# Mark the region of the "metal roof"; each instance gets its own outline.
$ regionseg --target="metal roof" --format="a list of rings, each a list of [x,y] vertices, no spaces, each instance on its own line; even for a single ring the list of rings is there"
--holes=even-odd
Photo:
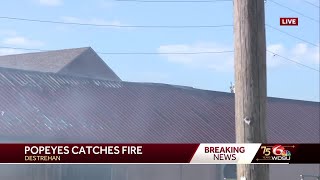
[[[29,53],[19,54],[0,56],[0,67],[7,68],[17,69],[30,71],[45,72],[74,75],[106,80],[121,80],[112,70],[95,52],[92,48],[88,47],[82,48],[66,49],[60,50],[48,51]]]
[[[50,72],[57,73],[67,65],[74,60],[83,53],[89,49],[89,48],[86,47],[84,48],[67,49],[61,50],[49,51],[29,53],[19,54],[0,56],[0,67],[17,69],[33,71],[46,72]]]
[[[29,72],[0,68],[0,137],[14,137],[60,139],[72,141],[79,141],[117,143],[230,143],[235,142],[234,121],[234,94],[188,88],[162,84],[152,84],[97,80],[49,73]],[[319,102],[311,102],[272,98],[268,98],[267,121],[268,141],[276,143],[319,143]]]

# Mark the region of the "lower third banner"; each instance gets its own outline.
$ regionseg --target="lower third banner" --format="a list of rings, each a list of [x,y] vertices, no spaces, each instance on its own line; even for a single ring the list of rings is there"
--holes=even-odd
[[[113,164],[120,163],[131,164],[144,163],[165,164],[176,163],[183,164],[187,163],[194,164],[253,164],[266,163],[271,164],[275,163],[280,164],[288,164],[301,163],[306,164],[313,163],[320,164],[320,157],[317,152],[320,148],[320,144],[261,144],[258,143],[254,144],[0,144],[0,164],[8,163],[12,164],[21,163],[46,163],[68,163],[66,164],[79,163],[88,164],[92,163]]]

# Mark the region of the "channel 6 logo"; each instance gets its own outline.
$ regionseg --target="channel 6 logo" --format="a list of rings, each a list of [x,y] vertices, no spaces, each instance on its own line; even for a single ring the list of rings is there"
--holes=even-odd
[[[263,154],[265,157],[265,159],[274,160],[290,160],[291,156],[291,152],[290,151],[285,149],[285,147],[295,147],[293,146],[289,146],[275,145],[273,146],[262,146],[261,149],[263,149]]]

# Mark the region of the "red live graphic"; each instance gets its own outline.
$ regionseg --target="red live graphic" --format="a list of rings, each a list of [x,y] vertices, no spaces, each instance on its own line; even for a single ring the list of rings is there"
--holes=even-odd
[[[298,18],[294,17],[295,18],[291,17],[286,17],[284,18],[280,18],[280,25],[283,26],[298,26]]]

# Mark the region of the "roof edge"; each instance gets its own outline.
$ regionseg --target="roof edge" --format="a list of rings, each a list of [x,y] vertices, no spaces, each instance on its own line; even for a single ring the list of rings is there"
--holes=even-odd
[[[72,50],[81,49],[87,49],[91,48],[92,49],[90,46],[88,47],[84,47],[74,48],[60,49],[52,50],[48,50],[34,49],[34,52],[19,53],[15,54],[0,55],[0,57],[14,56],[21,55],[32,54],[45,53],[49,52],[64,51]],[[30,51],[33,51],[31,48]],[[2,48],[5,49],[7,48]],[[17,50],[19,50],[18,48]],[[23,50],[22,48],[21,50]]]
[[[40,72],[36,71],[24,70],[9,68],[0,67],[0,73],[4,71],[4,72],[15,73],[22,73],[39,74],[43,74],[56,76],[70,78],[74,78],[80,80],[91,80],[107,82],[124,83],[128,85],[136,85],[145,86],[156,87],[154,86],[163,87],[170,87],[186,91],[200,90],[201,91],[210,93],[211,92],[220,93],[226,96],[234,96],[234,93],[224,92],[220,91],[208,90],[196,88],[186,86],[172,85],[174,84],[157,83],[137,82],[122,81],[110,80],[97,79],[93,78],[76,75],[72,75],[60,74],[49,72]],[[283,101],[293,101],[299,103],[306,103],[319,104],[320,106],[320,102],[315,101],[299,100],[291,99],[276,97],[267,97],[268,101],[278,100]]]

